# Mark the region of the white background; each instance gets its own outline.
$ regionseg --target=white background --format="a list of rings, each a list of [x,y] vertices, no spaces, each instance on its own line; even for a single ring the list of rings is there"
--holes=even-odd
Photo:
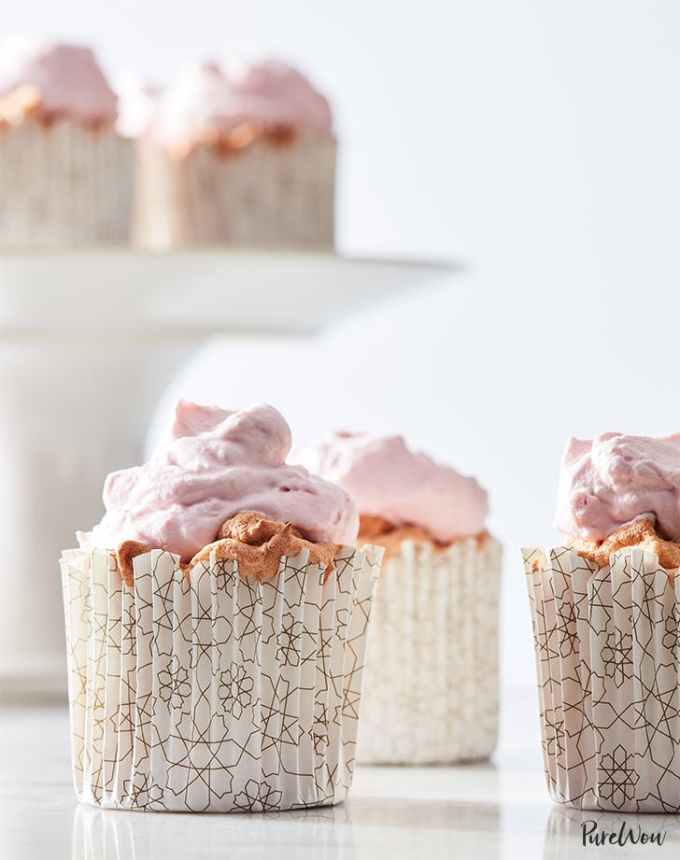
[[[528,616],[518,553],[520,544],[555,540],[551,525],[559,457],[566,437],[616,429],[649,434],[680,430],[678,254],[680,195],[680,4],[647,0],[476,0],[472,2],[291,2],[161,2],[93,4],[89,1],[49,3],[26,0],[2,10],[7,32],[43,32],[94,43],[110,71],[135,70],[163,81],[180,62],[223,54],[229,47],[277,54],[298,63],[334,96],[341,142],[340,243],[344,250],[458,257],[469,262],[469,274],[446,290],[422,291],[374,314],[342,322],[319,344],[262,343],[212,347],[176,387],[179,392],[235,406],[263,398],[285,410],[300,441],[332,426],[402,431],[416,444],[480,477],[491,492],[494,529],[507,545],[503,640],[507,683],[531,683],[533,675]]]

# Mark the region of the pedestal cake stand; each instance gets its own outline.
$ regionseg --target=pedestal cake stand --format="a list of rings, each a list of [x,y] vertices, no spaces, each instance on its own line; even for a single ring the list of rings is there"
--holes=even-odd
[[[0,257],[0,372],[3,378],[0,405],[0,544],[4,561],[4,610],[0,633],[0,698],[32,694],[65,695],[66,684],[61,597],[57,560],[61,549],[74,544],[74,527],[87,527],[102,515],[101,486],[106,473],[141,461],[145,426],[163,389],[192,351],[213,334],[313,333],[333,321],[402,292],[450,278],[460,267],[450,263],[416,260],[348,258],[328,253],[244,252],[217,250],[153,254],[122,249],[38,254],[9,253]]]

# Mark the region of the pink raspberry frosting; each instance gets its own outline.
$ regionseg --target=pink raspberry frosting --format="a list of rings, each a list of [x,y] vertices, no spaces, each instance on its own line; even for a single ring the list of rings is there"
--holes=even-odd
[[[599,541],[638,517],[645,515],[653,516],[661,536],[669,540],[680,540],[680,433],[661,439],[610,432],[599,435],[592,441],[573,438],[569,440],[562,460],[558,496],[556,526],[564,535]]]
[[[87,47],[54,42],[35,41],[15,38],[4,41],[0,46],[0,96],[8,95],[22,86],[33,86],[39,94],[42,111],[47,114],[66,116],[85,123],[114,122],[117,109],[117,98],[109,85],[91,49]]]
[[[145,465],[111,473],[106,479],[103,496],[106,514],[89,535],[81,536],[81,545],[114,549],[126,540],[133,540],[155,547],[161,547],[188,560],[215,538],[224,521],[242,511],[257,511],[274,520],[293,523],[308,540],[320,543],[355,544],[358,531],[358,513],[350,497],[339,487],[307,472],[303,467],[284,464],[291,447],[290,428],[281,414],[271,406],[260,405],[236,412],[180,401],[168,439],[160,445]]]
[[[151,138],[169,149],[188,150],[195,144],[222,135],[228,135],[240,126],[250,123],[267,130],[281,126],[312,129],[328,135],[332,133],[332,118],[329,103],[300,72],[285,64],[273,60],[248,66],[240,65],[226,72],[218,63],[210,62],[184,67],[176,81],[161,94],[149,133]]]
[[[245,116],[261,121],[266,125],[283,125],[313,129],[325,134],[332,134],[332,114],[328,100],[312,86],[305,76],[288,64],[278,61],[270,60],[250,65],[238,65],[228,71],[228,80]]]
[[[397,526],[408,525],[420,526],[430,532],[436,540],[446,543],[463,536],[477,534],[484,530],[488,509],[487,493],[474,478],[464,476],[452,468],[435,462],[425,454],[411,451],[402,436],[377,437],[361,434],[337,433],[315,445],[296,452],[294,460],[344,488],[353,498],[361,514],[378,515]]]

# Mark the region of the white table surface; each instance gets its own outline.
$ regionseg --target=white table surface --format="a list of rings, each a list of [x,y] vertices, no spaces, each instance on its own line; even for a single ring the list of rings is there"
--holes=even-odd
[[[349,800],[336,807],[289,813],[241,815],[193,815],[102,811],[75,803],[70,774],[67,708],[63,706],[21,707],[16,705],[0,708],[0,859],[18,860],[41,858],[79,860],[196,860],[241,857],[367,858],[491,858],[668,857],[680,854],[680,818],[668,816],[619,816],[559,810],[550,803],[544,786],[538,739],[535,690],[522,690],[506,695],[501,745],[493,763],[463,767],[401,768],[358,767]],[[581,847],[581,818],[595,819],[608,830],[618,829],[622,819],[635,828],[639,820],[645,830],[666,830],[664,846]]]

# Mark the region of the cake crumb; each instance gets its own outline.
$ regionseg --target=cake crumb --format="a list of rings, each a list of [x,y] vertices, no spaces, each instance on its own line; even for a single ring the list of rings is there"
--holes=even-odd
[[[653,520],[645,517],[638,519],[614,532],[601,542],[582,540],[574,538],[569,541],[568,545],[582,557],[594,563],[599,567],[608,566],[610,554],[625,547],[637,546],[641,549],[655,553],[661,566],[667,570],[674,570],[680,567],[680,544],[663,539],[657,534]]]
[[[447,542],[438,541],[426,528],[411,524],[397,525],[378,515],[362,514],[360,518],[359,545],[374,544],[381,546],[385,549],[385,558],[389,558],[400,554],[402,542],[411,541],[415,543],[431,545],[435,552],[443,553],[458,542],[471,538],[475,539],[480,549],[489,537],[488,532],[483,531],[473,535],[462,535]]]
[[[129,587],[133,586],[134,577],[133,570],[133,559],[137,556],[149,551],[150,547],[140,541],[128,540],[121,543],[116,552],[116,559],[119,572],[122,578]]]

